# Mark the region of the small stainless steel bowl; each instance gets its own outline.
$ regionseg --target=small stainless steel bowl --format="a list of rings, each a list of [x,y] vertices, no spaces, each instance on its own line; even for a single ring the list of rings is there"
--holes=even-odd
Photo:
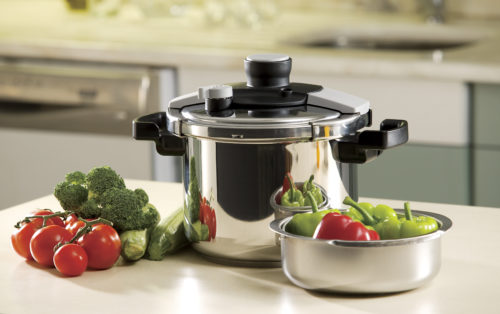
[[[281,249],[282,269],[291,282],[305,289],[328,292],[357,293],[389,293],[410,290],[424,285],[438,274],[441,263],[441,237],[452,225],[451,219],[439,214],[414,210],[412,214],[430,216],[437,220],[440,227],[437,231],[426,235],[409,238],[390,240],[364,241],[323,240],[295,235],[285,231],[286,225],[293,217],[274,220],[269,226],[280,238]],[[396,211],[402,214],[402,209]]]
[[[270,206],[274,209],[275,219],[280,219],[291,216],[298,213],[304,213],[312,211],[311,206],[293,207],[283,206],[277,202],[278,195],[280,195],[282,190],[282,186],[272,193],[270,199]],[[313,183],[317,187],[319,188],[322,194],[324,201],[318,205],[318,210],[325,209],[329,206],[329,201],[328,196],[326,190],[322,187]],[[305,182],[296,182],[295,185],[298,189],[302,189],[303,183]]]

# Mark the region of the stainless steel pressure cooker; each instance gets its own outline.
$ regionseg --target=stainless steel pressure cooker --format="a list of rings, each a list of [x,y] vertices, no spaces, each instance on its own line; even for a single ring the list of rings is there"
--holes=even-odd
[[[317,85],[289,82],[292,58],[279,54],[260,54],[249,56],[243,61],[248,82],[200,87],[198,91],[172,99],[166,112],[159,112],[140,117],[133,121],[133,135],[135,139],[155,141],[158,154],[183,156],[184,211],[186,236],[193,241],[194,248],[214,261],[229,264],[255,266],[280,266],[280,253],[269,225],[273,218],[273,209],[270,204],[271,194],[282,186],[284,175],[289,172],[295,180],[305,182],[313,174],[315,183],[325,190],[331,207],[340,207],[345,195],[357,199],[357,182],[356,165],[375,159],[383,150],[408,142],[408,126],[406,121],[390,119],[382,121],[379,130],[360,130],[371,125],[370,102],[359,97]]]

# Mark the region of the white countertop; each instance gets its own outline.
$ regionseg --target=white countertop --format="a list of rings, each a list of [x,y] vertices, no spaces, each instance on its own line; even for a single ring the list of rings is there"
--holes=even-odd
[[[240,69],[245,55],[262,52],[282,52],[294,57],[294,72],[301,73],[379,77],[417,78],[471,82],[485,82],[500,83],[500,21],[455,21],[442,25],[432,25],[424,24],[421,17],[357,12],[348,14],[331,12],[281,12],[271,21],[264,23],[257,29],[234,26],[214,26],[207,25],[200,10],[190,12],[186,17],[130,20],[117,18],[100,18],[90,15],[67,12],[62,1],[27,1],[3,0],[0,4],[0,56],[126,63],[207,69]],[[315,34],[326,29],[351,32],[357,29],[374,33],[405,34],[409,37],[440,33],[445,35],[477,34],[484,39],[471,46],[445,51],[442,62],[435,62],[431,57],[431,52],[355,50],[307,48],[289,45],[282,41],[307,33]]]
[[[14,229],[14,223],[35,208],[48,208],[60,210],[57,200],[51,195],[0,211],[0,313],[100,313],[104,312],[137,313],[255,313],[362,313],[498,313],[500,284],[500,227],[500,209],[414,202],[411,206],[417,210],[433,211],[448,216],[453,222],[453,227],[442,239],[442,266],[439,274],[426,286],[407,292],[378,296],[331,295],[305,291],[289,282],[280,268],[250,268],[222,266],[208,261],[189,248],[158,262],[145,260],[126,266],[119,265],[104,271],[86,271],[82,276],[71,278],[61,277],[55,269],[44,269],[31,262],[26,262],[15,253],[10,244],[10,235]],[[163,217],[183,203],[182,184],[127,180],[126,185],[130,188],[143,187],[149,195],[151,202],[157,206]],[[402,201],[368,199],[363,197],[364,201],[387,204],[394,207],[401,206]]]

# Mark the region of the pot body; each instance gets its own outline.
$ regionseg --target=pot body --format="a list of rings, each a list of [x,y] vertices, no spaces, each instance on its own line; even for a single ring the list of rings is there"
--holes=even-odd
[[[271,205],[272,194],[281,187],[286,173],[290,172],[295,181],[305,181],[314,173],[314,182],[326,192],[330,206],[339,208],[346,195],[357,198],[357,188],[356,165],[337,162],[333,157],[331,144],[328,140],[313,142],[309,141],[284,143],[245,143],[223,142],[212,139],[187,137],[186,152],[184,156],[183,182],[185,191],[185,220],[186,234],[193,242],[194,249],[215,261],[227,264],[257,266],[281,266],[280,250],[275,241],[275,236],[269,228],[269,224],[274,218],[274,210]],[[197,206],[197,201],[203,205]]]

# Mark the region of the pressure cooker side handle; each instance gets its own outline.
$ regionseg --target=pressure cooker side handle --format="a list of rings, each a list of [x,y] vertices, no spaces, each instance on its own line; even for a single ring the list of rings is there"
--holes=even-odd
[[[184,155],[186,149],[184,139],[174,135],[168,131],[167,127],[168,123],[168,118],[165,112],[157,112],[143,116],[142,116],[133,120],[132,134],[135,139],[140,140],[151,140],[155,142],[157,151],[160,155],[171,156],[180,156]]]
[[[345,163],[365,163],[374,159],[383,152],[383,150],[398,146],[407,142],[408,140],[408,123],[406,120],[386,119],[381,122],[380,126],[380,130],[368,130],[358,133],[350,138],[339,141],[334,140],[330,141],[333,151],[335,160]]]

